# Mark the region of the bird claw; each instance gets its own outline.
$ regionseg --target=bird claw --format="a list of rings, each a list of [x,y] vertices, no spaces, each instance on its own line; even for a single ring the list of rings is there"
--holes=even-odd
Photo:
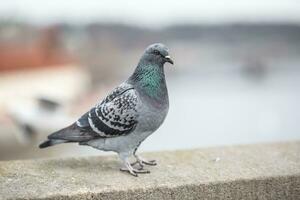
[[[133,169],[124,168],[120,168],[120,171],[128,172],[130,174],[136,177],[138,177],[139,172],[141,174],[151,173],[150,172],[149,170],[141,169],[137,169],[133,168]]]
[[[134,172],[134,171],[127,168],[120,168],[120,171],[127,172],[132,175],[136,177],[138,177],[137,173]]]
[[[153,166],[157,165],[157,164],[156,160],[149,160],[149,161],[145,159],[138,156],[136,156],[136,159],[138,159],[134,162],[130,164],[133,166],[137,164],[139,164],[141,170],[142,168],[143,170],[144,165],[148,165]]]
[[[142,160],[142,163],[148,165],[153,166],[157,165],[157,164],[156,160],[152,160],[146,161],[148,160]]]
[[[136,161],[130,164],[133,166],[134,166],[138,164],[139,166],[138,170],[139,169],[143,169],[144,168],[144,164],[140,161],[136,160],[138,161]]]
[[[150,173],[150,171],[145,169],[134,169],[134,172],[137,173],[145,174],[146,173]]]
[[[124,166],[120,168],[120,171],[125,171],[136,177],[137,177],[139,173],[140,174],[150,173],[150,171],[145,169],[143,169],[143,165],[141,160],[137,160],[137,164],[138,163],[140,164],[140,168],[134,168],[132,164],[131,165],[127,158],[126,160],[125,158],[124,162]]]

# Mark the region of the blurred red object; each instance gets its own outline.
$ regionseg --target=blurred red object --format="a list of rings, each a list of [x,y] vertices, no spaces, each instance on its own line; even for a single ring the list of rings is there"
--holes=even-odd
[[[42,67],[57,66],[67,64],[74,63],[74,59],[70,55],[61,45],[58,28],[54,27],[50,27],[40,31],[39,37],[28,44],[18,43],[14,42],[6,43],[0,43],[0,71],[6,71],[23,69],[42,68]]]

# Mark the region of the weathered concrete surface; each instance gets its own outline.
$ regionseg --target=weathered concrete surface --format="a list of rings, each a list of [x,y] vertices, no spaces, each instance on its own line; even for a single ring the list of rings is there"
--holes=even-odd
[[[159,165],[151,168],[151,174],[142,174],[137,178],[119,171],[119,163],[116,157],[95,157],[26,161],[0,162],[0,199],[107,199],[111,200],[118,199],[165,199],[269,199],[300,199],[300,142],[286,142],[288,143],[266,144],[200,149],[196,150],[150,153],[145,155],[145,157],[158,159]],[[219,156],[219,161],[213,161]]]

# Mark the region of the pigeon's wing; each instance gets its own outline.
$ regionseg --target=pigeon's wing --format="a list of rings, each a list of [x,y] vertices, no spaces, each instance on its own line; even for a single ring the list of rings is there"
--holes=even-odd
[[[105,138],[110,137],[114,137],[127,134],[131,132],[135,128],[137,121],[138,114],[137,112],[138,98],[137,94],[135,90],[131,85],[127,84],[123,84],[114,90],[99,104],[94,107],[88,112],[83,115],[75,124],[83,131],[91,131],[91,134],[97,133],[97,137],[103,137]]]
[[[88,141],[94,139],[98,137],[98,134],[92,131],[84,130],[80,129],[75,122],[73,124],[67,127],[55,132],[48,136],[48,139],[60,140],[64,140],[66,142],[79,142]]]

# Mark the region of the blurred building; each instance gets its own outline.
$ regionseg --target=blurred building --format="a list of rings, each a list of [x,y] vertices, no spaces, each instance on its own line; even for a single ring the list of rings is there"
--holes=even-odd
[[[45,28],[41,30],[35,31],[35,29],[24,28],[19,26],[15,26],[11,25],[9,28],[1,30],[0,55],[0,72],[32,68],[39,68],[52,66],[63,65],[69,63],[74,62],[74,60],[69,53],[64,50],[60,39],[58,28],[54,26]]]

